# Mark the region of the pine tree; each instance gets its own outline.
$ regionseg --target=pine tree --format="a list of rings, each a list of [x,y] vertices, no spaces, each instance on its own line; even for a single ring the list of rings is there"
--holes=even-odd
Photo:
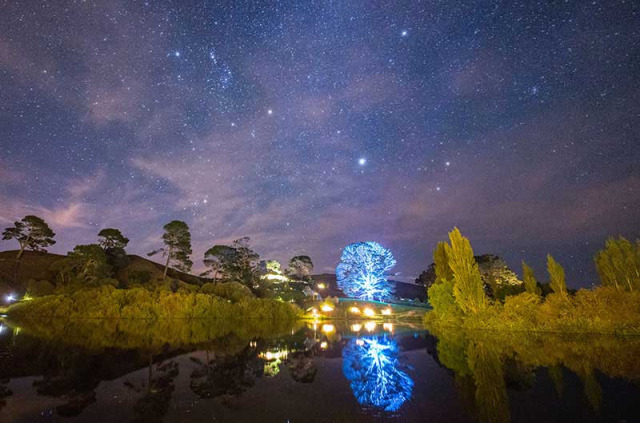
[[[15,221],[13,227],[5,228],[2,234],[2,240],[8,240],[15,239],[19,244],[19,249],[15,259],[14,278],[15,288],[19,288],[19,268],[24,251],[28,250],[35,251],[46,252],[46,248],[57,243],[54,239],[55,233],[42,218],[32,215],[28,215],[19,221]]]
[[[189,257],[192,253],[191,244],[191,237],[188,225],[182,221],[174,220],[164,226],[165,232],[162,237],[165,246],[159,249],[152,251],[147,255],[151,256],[161,252],[166,259],[165,268],[163,274],[163,280],[165,280],[169,266],[171,265],[178,270],[184,272],[189,272],[193,263]]]
[[[547,260],[547,267],[550,278],[550,286],[554,293],[560,294],[564,298],[566,299],[567,293],[564,268],[548,253]]]
[[[487,305],[487,301],[479,269],[472,250],[469,240],[463,236],[456,227],[449,235],[451,245],[445,245],[445,249],[453,276],[455,282],[453,288],[454,296],[459,307],[464,314],[476,313],[485,309]]]

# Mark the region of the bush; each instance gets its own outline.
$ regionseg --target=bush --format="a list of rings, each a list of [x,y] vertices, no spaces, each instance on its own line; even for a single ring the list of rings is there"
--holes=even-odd
[[[228,282],[224,283],[206,283],[200,288],[200,292],[204,294],[215,295],[231,301],[235,303],[243,299],[254,298],[253,294],[249,288],[242,284],[237,282]]]
[[[129,285],[145,285],[149,283],[152,277],[151,272],[144,270],[138,270],[132,272],[128,275],[128,279]]]
[[[37,280],[30,279],[27,284],[27,294],[32,297],[38,297],[50,295],[54,294],[55,286],[47,280]]]
[[[231,290],[239,298],[235,304],[224,298],[207,294],[181,291],[174,293],[163,290],[150,291],[142,288],[124,289],[116,289],[112,286],[103,286],[98,288],[80,290],[68,295],[52,295],[45,297],[35,298],[28,302],[21,302],[10,307],[9,312],[12,317],[41,318],[62,317],[66,319],[101,318],[141,318],[154,320],[161,318],[180,318],[184,319],[207,318],[240,319],[246,318],[275,319],[293,319],[301,315],[301,309],[279,301],[238,296],[242,291],[236,288]]]

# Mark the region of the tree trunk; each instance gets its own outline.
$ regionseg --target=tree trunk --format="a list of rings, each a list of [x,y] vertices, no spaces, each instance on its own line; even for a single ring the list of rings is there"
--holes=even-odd
[[[20,290],[21,292],[21,285],[19,281],[19,269],[21,261],[21,258],[25,250],[26,245],[25,247],[21,245],[21,247],[17,255],[15,260],[14,273],[14,284],[13,288],[16,290]]]
[[[170,261],[172,252],[172,247],[169,247],[169,252],[168,250],[167,258],[163,275],[163,283],[166,279],[166,277]]]

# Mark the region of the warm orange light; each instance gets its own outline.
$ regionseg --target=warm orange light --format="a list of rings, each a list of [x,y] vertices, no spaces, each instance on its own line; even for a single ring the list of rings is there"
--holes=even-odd
[[[322,331],[326,333],[330,333],[335,331],[335,328],[333,324],[324,324],[322,327]]]
[[[365,316],[370,317],[374,316],[375,315],[375,311],[372,309],[368,307],[366,308],[365,308],[363,312]]]
[[[320,347],[322,349],[327,349],[328,347],[328,343],[326,341],[322,341],[324,342],[321,342]]]
[[[321,306],[321,310],[324,312],[330,312],[334,310],[334,309],[335,308],[328,304],[324,304]]]
[[[358,332],[362,330],[362,325],[360,324],[354,324],[351,326],[351,330],[354,332]]]
[[[368,322],[366,323],[365,324],[365,328],[368,332],[372,332],[374,331],[376,327],[376,323],[374,322]]]
[[[349,308],[349,311],[354,314],[358,314],[361,313],[361,310],[357,307],[354,306]]]
[[[383,325],[383,329],[389,332],[393,332],[393,324],[391,323],[384,323]]]
[[[326,287],[327,286],[323,283],[318,283],[317,286],[318,289],[325,289]]]
[[[382,316],[383,315],[387,315],[387,316],[392,314],[392,309],[390,308],[386,308],[381,311]]]

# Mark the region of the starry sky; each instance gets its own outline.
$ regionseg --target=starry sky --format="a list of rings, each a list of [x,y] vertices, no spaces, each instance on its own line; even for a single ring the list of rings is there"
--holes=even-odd
[[[640,3],[632,1],[214,1],[4,1],[0,6],[0,227],[30,213],[44,217],[56,232],[58,242],[50,251],[64,254],[77,244],[94,242],[101,227],[119,227],[131,240],[128,251],[143,255],[159,245],[163,224],[176,218],[187,222],[192,230],[196,270],[207,247],[248,235],[260,256],[286,262],[293,254],[310,254],[318,272],[335,269],[342,248],[350,242],[374,240],[392,249],[399,265],[393,270],[412,277],[428,266],[434,246],[456,225],[470,238],[476,253],[497,253],[518,269],[524,258],[542,275],[547,251],[566,266],[569,286],[588,286],[596,279],[591,257],[609,235],[640,236]],[[2,242],[0,250],[16,249],[17,244]]]

